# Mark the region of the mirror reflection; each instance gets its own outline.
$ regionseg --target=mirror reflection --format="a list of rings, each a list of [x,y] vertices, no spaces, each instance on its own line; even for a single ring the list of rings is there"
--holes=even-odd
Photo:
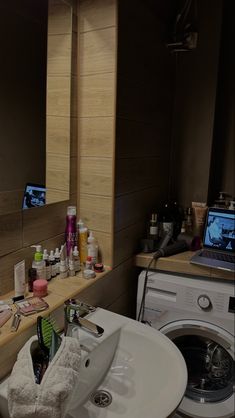
[[[71,6],[61,0],[42,0],[35,2],[28,0],[13,0],[9,2],[0,2],[1,63],[0,70],[0,134],[1,138],[0,157],[0,215],[23,209],[68,199],[69,195],[70,126],[70,94],[71,72],[72,16]]]

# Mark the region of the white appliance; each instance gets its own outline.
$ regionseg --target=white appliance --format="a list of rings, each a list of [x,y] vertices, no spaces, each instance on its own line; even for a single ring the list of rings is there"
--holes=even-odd
[[[229,418],[234,417],[234,407],[235,403],[234,390],[234,316],[235,308],[234,285],[230,282],[217,282],[199,278],[191,278],[157,272],[149,272],[147,284],[143,318],[147,324],[161,331],[175,343],[183,355],[188,369],[188,383],[185,395],[177,411],[176,417],[211,418]],[[145,278],[145,270],[139,275],[137,302],[137,318],[139,313]]]

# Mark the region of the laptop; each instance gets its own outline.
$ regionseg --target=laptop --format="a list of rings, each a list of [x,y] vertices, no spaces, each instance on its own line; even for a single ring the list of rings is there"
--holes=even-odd
[[[191,258],[190,263],[216,268],[231,271],[235,271],[235,211],[219,208],[209,208],[205,225],[203,241],[203,247]]]

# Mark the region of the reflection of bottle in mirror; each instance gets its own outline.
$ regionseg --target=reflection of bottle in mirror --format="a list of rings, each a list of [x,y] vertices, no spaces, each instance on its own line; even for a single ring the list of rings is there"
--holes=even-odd
[[[156,240],[158,239],[158,225],[157,214],[155,213],[154,212],[151,216],[151,218],[149,224],[149,231],[148,235],[149,239]]]
[[[67,251],[67,256],[69,256],[71,247],[73,249],[77,242],[77,238],[76,221],[76,207],[74,206],[69,206],[67,209],[66,224],[65,239]]]

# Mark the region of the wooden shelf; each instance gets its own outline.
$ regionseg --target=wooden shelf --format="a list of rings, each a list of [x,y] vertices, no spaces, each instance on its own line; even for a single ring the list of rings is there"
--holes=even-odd
[[[151,270],[158,270],[165,271],[169,272],[182,273],[186,275],[190,275],[214,279],[230,280],[234,280],[234,274],[235,273],[216,269],[208,267],[205,267],[193,264],[190,263],[190,260],[194,253],[195,252],[187,251],[168,257],[162,257],[152,263]],[[152,253],[140,253],[135,256],[135,266],[146,268],[148,265],[152,257]]]

